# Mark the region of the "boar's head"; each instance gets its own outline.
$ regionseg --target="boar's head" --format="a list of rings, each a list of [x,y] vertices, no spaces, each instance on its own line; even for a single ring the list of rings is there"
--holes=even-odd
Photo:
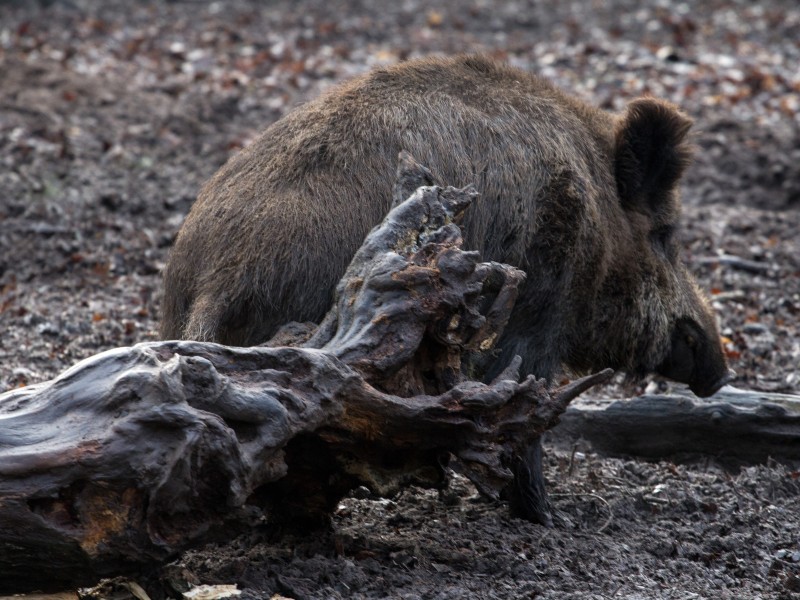
[[[617,237],[614,261],[601,293],[604,307],[612,316],[603,329],[613,336],[612,324],[624,346],[617,349],[626,355],[623,367],[635,374],[654,372],[686,384],[699,396],[710,396],[731,379],[734,374],[727,368],[715,317],[709,303],[680,259],[680,248],[677,232],[681,209],[677,182],[691,159],[691,148],[685,139],[692,122],[669,103],[646,98],[631,102],[616,124],[614,165],[617,191],[629,227],[621,228],[626,234],[611,233],[611,238]],[[610,308],[613,303],[622,308]]]

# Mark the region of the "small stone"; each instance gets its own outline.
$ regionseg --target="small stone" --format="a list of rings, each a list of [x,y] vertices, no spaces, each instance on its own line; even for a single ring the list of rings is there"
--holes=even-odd
[[[37,331],[40,335],[47,336],[56,336],[60,334],[60,330],[53,322],[47,321],[42,323],[37,326]]]
[[[370,497],[371,493],[367,487],[363,486],[359,486],[351,492],[351,497],[358,499],[366,499]]]
[[[743,328],[743,333],[750,335],[757,335],[768,334],[769,332],[768,328],[764,325],[760,323],[746,323]]]

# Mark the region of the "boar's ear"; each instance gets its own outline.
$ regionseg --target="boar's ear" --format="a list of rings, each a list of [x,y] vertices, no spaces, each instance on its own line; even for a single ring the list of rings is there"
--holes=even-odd
[[[686,139],[692,122],[672,104],[651,98],[641,98],[630,103],[619,120],[615,134],[615,173],[619,195],[624,207],[651,214],[660,212],[666,208],[664,204],[673,198],[672,191],[691,159],[691,148]]]

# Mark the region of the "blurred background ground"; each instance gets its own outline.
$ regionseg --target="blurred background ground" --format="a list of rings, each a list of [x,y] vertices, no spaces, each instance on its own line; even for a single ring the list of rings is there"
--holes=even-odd
[[[720,315],[728,356],[741,388],[799,393],[800,373],[800,7],[794,0],[681,2],[672,0],[559,2],[407,1],[144,2],[65,0],[53,2],[0,2],[0,367],[0,390],[44,380],[99,350],[156,338],[161,270],[170,245],[202,182],[266,125],[333,84],[376,66],[434,53],[483,52],[544,75],[585,100],[615,111],[639,95],[650,94],[674,101],[695,119],[696,160],[684,179],[684,256]],[[690,466],[605,459],[581,452],[572,457],[550,452],[547,470],[556,506],[570,522],[554,532],[507,517],[505,508],[477,501],[468,485],[458,482],[447,496],[414,489],[393,500],[350,498],[343,503],[330,538],[267,544],[254,537],[187,554],[183,564],[203,577],[241,585],[253,599],[279,592],[291,597],[520,598],[788,598],[800,593],[800,512],[798,471],[775,463],[728,474],[710,462]],[[611,387],[601,393],[608,397],[636,391]]]

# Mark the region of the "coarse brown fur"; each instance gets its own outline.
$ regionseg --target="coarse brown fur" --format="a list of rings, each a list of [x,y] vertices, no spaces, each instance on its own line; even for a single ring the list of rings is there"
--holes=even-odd
[[[384,217],[391,205],[393,176],[399,151],[405,150],[430,169],[437,183],[461,187],[473,183],[482,195],[467,212],[463,226],[467,248],[480,251],[485,259],[518,265],[529,275],[500,346],[499,365],[519,353],[525,371],[549,378],[565,366],[576,371],[612,367],[639,374],[655,370],[690,384],[698,394],[714,393],[727,375],[714,316],[681,260],[675,234],[681,210],[676,185],[691,156],[686,136],[692,122],[670,104],[654,99],[637,99],[619,116],[597,109],[569,96],[541,78],[480,56],[421,59],[370,72],[289,113],[233,158],[206,184],[180,231],[166,269],[161,336],[216,341],[232,345],[255,345],[268,339],[283,322],[320,319],[331,304],[334,287],[368,231]]]

